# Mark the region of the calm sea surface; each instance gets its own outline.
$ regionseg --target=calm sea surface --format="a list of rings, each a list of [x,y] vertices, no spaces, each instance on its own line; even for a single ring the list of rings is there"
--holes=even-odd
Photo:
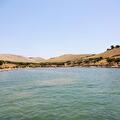
[[[8,71],[0,72],[0,120],[120,120],[120,69],[100,68],[42,68],[38,69],[28,69]]]

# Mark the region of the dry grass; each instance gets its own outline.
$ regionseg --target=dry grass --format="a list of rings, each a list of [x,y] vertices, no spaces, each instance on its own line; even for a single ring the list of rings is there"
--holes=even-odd
[[[102,53],[94,55],[92,58],[98,58],[99,57],[106,58],[110,57],[108,58],[115,57],[120,57],[120,48],[114,48],[114,49],[106,51]]]
[[[43,60],[42,58],[32,58],[34,57],[31,58],[18,55],[6,54],[0,54],[0,60],[8,61],[17,62],[39,62]]]
[[[51,58],[45,61],[48,62],[62,62],[73,61],[78,60],[82,58],[84,58],[92,55],[88,54],[83,54],[77,55],[69,54],[65,54],[67,55],[58,56],[60,57]]]
[[[100,57],[105,58],[109,58],[107,57],[111,58],[115,57],[113,58],[120,58],[120,48],[114,48],[114,49],[106,51],[102,53],[94,55],[92,54],[76,54],[78,55],[68,54],[57,57],[51,58],[47,60],[45,60],[39,57],[38,58],[30,57],[25,57],[17,55],[5,54],[0,54],[0,60],[8,61],[17,62],[38,62],[36,63],[41,62],[63,62],[72,61],[76,61],[81,59],[94,58],[98,58]]]

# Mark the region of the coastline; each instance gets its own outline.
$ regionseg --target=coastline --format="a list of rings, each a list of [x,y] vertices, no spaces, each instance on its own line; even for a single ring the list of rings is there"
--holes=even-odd
[[[18,68],[10,68],[0,69],[0,72],[10,71],[17,70],[23,70],[28,69],[26,70],[30,69],[34,69],[38,68],[41,69],[39,68],[43,69],[41,68],[47,68],[45,69],[50,68],[56,68],[54,69],[61,68],[111,68],[112,69],[113,68],[120,69],[120,66],[116,67],[118,66],[74,66],[62,67],[64,66],[58,67],[54,67],[50,66],[52,67],[32,67]]]
[[[69,54],[56,57],[48,59],[41,61],[30,61],[28,60],[24,61],[22,56],[10,55],[2,55],[2,57],[0,59],[0,71],[5,71],[18,69],[25,68],[51,68],[57,68],[61,67],[65,68],[72,67],[88,67],[105,68],[120,68],[120,46],[118,45],[114,46],[110,47],[112,48],[106,50],[105,52],[98,54],[81,54],[77,55]]]

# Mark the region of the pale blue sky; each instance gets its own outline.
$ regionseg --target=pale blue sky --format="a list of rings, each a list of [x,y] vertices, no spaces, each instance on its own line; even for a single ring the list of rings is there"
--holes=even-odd
[[[120,44],[120,0],[0,0],[0,53],[7,53],[18,54],[28,56],[34,56],[49,57],[58,56],[62,54],[71,53],[75,54],[82,53],[98,53],[104,51],[108,47],[113,44]]]

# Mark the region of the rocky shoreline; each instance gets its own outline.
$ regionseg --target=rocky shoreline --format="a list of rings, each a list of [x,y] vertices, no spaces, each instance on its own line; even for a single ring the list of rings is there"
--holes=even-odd
[[[65,67],[63,66],[59,67],[55,67],[51,66],[52,67],[31,67],[17,68],[10,68],[0,69],[0,72],[9,71],[15,70],[26,69],[40,68],[120,68],[120,66],[69,66]]]

